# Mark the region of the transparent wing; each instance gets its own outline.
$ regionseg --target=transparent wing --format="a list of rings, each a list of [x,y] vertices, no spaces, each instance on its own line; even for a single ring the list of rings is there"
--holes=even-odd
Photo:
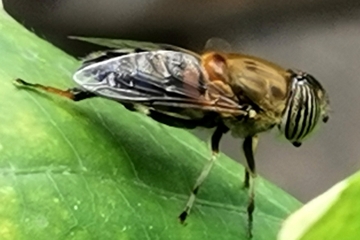
[[[148,51],[165,50],[176,51],[186,53],[195,57],[196,58],[200,59],[200,56],[196,53],[192,51],[179,47],[168,44],[158,43],[154,43],[141,41],[137,41],[121,39],[94,38],[83,37],[75,36],[71,36],[68,38],[72,39],[87,42],[101,46],[102,46],[114,49],[122,49],[120,50],[126,49],[126,50],[135,52],[142,51]]]
[[[216,37],[212,37],[206,41],[204,48],[204,52],[208,52],[212,51],[219,52],[225,52],[227,53],[232,52],[232,47],[230,43],[224,39]]]
[[[230,87],[220,81],[214,81],[210,82],[204,74],[202,69],[200,60],[192,55],[183,52],[163,50],[158,51],[148,51],[128,54],[93,63],[85,66],[75,73],[74,80],[83,88],[98,95],[124,103],[138,103],[160,111],[169,111],[178,112],[179,109],[187,109],[198,110],[198,112],[209,111],[226,114],[239,115],[245,115],[244,106],[240,105],[234,96]]]

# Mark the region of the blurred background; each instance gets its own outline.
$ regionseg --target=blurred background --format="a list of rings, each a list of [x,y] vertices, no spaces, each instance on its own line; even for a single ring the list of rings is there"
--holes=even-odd
[[[67,39],[69,35],[137,40],[169,43],[195,50],[201,50],[207,39],[213,37],[220,37],[232,44],[234,51],[240,51],[268,59],[286,67],[305,70],[317,77],[330,94],[332,112],[329,123],[320,127],[316,134],[299,148],[294,147],[286,141],[278,137],[277,131],[262,135],[256,158],[259,173],[304,202],[309,200],[358,170],[360,166],[360,149],[359,145],[360,133],[360,0],[303,0],[293,1],[279,0],[275,1],[261,0],[244,1],[240,0],[104,0],[54,0],[50,1],[34,0],[3,0],[4,8],[18,21],[44,38],[76,57],[80,57],[93,50],[102,49],[93,45]],[[227,136],[222,143],[222,151],[243,163],[240,150],[241,142]],[[204,138],[204,132],[196,132],[200,137]]]

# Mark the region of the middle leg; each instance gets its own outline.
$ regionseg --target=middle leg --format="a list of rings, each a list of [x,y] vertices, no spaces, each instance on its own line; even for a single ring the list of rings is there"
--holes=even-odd
[[[243,145],[243,149],[247,164],[245,171],[244,187],[249,190],[249,200],[247,208],[248,218],[248,234],[249,238],[252,238],[253,215],[253,213],[255,209],[255,187],[256,169],[254,157],[254,154],[256,150],[258,142],[258,137],[256,136],[253,136],[245,138]]]

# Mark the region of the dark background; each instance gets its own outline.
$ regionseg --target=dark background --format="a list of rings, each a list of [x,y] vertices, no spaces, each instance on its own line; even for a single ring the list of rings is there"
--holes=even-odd
[[[256,157],[260,174],[283,188],[302,201],[306,201],[321,193],[331,186],[355,172],[360,168],[359,154],[360,122],[360,1],[322,0],[277,1],[257,0],[248,1],[234,0],[104,0],[54,0],[50,1],[34,0],[3,0],[4,8],[18,21],[72,55],[82,56],[95,48],[91,45],[67,39],[67,35],[75,35],[138,40],[169,43],[196,50],[200,50],[209,37],[222,37],[232,44],[234,50],[244,52],[266,58],[286,67],[305,70],[315,75],[329,92],[332,111],[329,123],[322,126],[312,138],[307,141],[298,149],[279,137],[278,131],[268,134],[263,134]],[[239,160],[241,142],[228,136],[222,143],[222,151]],[[205,133],[197,132],[202,138]]]

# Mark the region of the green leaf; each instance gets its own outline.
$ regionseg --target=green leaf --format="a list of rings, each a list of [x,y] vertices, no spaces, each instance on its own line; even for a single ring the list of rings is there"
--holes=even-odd
[[[0,239],[172,239],[246,239],[246,216],[247,194],[242,188],[243,167],[222,154],[208,179],[200,190],[195,206],[184,227],[176,218],[182,210],[197,176],[210,155],[207,145],[185,130],[173,128],[160,124],[140,114],[129,112],[118,103],[100,98],[75,103],[57,96],[16,88],[11,81],[19,77],[31,82],[37,82],[62,88],[73,87],[72,74],[79,65],[78,61],[26,30],[4,12],[0,11],[0,186]],[[257,184],[256,207],[254,225],[254,240],[274,240],[283,219],[300,206],[300,202],[259,177]]]
[[[279,240],[312,240],[314,239],[329,240],[339,239],[344,240],[354,240],[359,239],[360,227],[360,222],[359,218],[360,214],[359,196],[360,190],[360,171],[357,174],[339,183],[323,194],[313,200],[289,217],[286,221],[279,235]]]

